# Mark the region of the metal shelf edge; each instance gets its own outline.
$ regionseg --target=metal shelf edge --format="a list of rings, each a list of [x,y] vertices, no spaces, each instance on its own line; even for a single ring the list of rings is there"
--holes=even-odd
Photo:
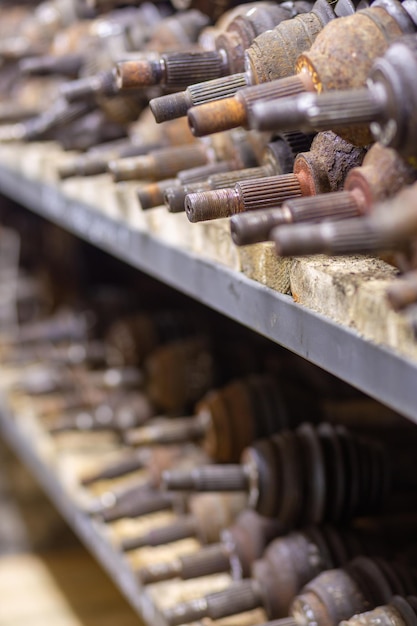
[[[22,205],[136,268],[187,294],[312,362],[411,419],[417,423],[417,363],[387,348],[365,339],[356,332],[296,303],[292,299],[219,264],[201,258],[189,252],[169,245],[148,233],[132,229],[127,225],[106,216],[92,207],[64,195],[59,188],[42,182],[31,180],[1,165],[0,170],[0,191]]]
[[[20,430],[13,418],[4,400],[0,400],[0,434],[21,460],[33,474],[60,513],[107,573],[142,620],[151,626],[167,626],[162,614],[157,610],[146,591],[138,583],[123,556],[114,549],[96,529],[93,521],[74,504],[65,492],[51,470],[37,454]]]

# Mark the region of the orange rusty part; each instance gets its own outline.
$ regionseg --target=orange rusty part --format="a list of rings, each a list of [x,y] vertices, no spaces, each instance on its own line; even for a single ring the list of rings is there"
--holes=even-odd
[[[395,20],[382,8],[376,7],[361,11],[350,16],[337,19],[329,23],[318,36],[311,49],[299,56],[296,66],[296,71],[300,73],[305,72],[309,74],[315,89],[318,93],[333,90],[352,89],[364,87],[374,61],[378,57],[382,56],[390,44],[402,35],[401,29]],[[369,128],[362,125],[338,129],[334,129],[340,136],[361,146],[366,146],[373,141]]]
[[[296,72],[307,71],[310,75],[317,92],[323,91],[349,89],[364,87],[374,60],[384,54],[390,44],[402,35],[401,29],[397,23],[384,9],[377,7],[361,11],[350,16],[331,21],[318,36],[310,50],[301,54],[297,61]]]
[[[153,59],[148,59],[147,57],[133,61],[121,61],[116,64],[116,83],[119,90],[137,89],[139,87],[151,86],[157,84],[158,67]]]
[[[194,136],[203,136],[208,134],[220,132],[235,127],[246,125],[246,110],[244,104],[234,97],[230,97],[222,100],[210,102],[191,108],[188,112],[188,120],[191,131]]]
[[[329,191],[328,184],[328,179],[320,161],[314,158],[314,154],[308,153],[300,153],[297,157],[294,166],[294,173],[298,179],[301,190],[302,196],[310,196]]]

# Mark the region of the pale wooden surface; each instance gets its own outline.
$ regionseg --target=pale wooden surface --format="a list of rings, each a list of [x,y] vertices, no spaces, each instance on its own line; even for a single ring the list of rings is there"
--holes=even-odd
[[[141,621],[92,557],[81,547],[69,549],[57,550],[40,554],[24,554],[4,556],[0,558],[0,626],[115,626],[141,626]]]

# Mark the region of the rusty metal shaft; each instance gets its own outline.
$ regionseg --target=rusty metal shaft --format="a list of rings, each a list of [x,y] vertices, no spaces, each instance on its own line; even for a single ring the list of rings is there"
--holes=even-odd
[[[129,551],[147,546],[158,546],[195,536],[197,532],[195,518],[191,515],[184,516],[179,517],[175,522],[161,527],[152,529],[148,532],[136,537],[124,539],[121,544],[122,551]]]
[[[159,563],[148,566],[138,571],[138,575],[142,584],[150,584],[176,578],[180,578],[184,580],[192,579],[228,571],[230,570],[230,560],[226,547],[219,543],[218,545],[208,546],[197,551],[197,552],[182,556],[169,562]]]
[[[179,604],[171,609],[165,611],[164,615],[169,626],[176,626],[200,620],[205,617],[209,617],[214,620],[254,609],[262,605],[260,593],[255,582],[251,580],[246,580],[234,584],[226,590],[211,594],[199,599],[193,600],[187,603]]]
[[[191,51],[189,52],[180,52],[164,53],[156,58],[143,58],[136,61],[122,61],[116,64],[116,79],[118,90],[122,91],[160,84],[172,87],[186,87],[191,84],[220,77],[225,73],[225,60],[219,51]]]
[[[343,220],[339,222],[325,222],[318,224],[299,224],[280,226],[272,231],[271,238],[275,243],[277,255],[288,256],[325,253],[333,255],[356,254],[365,254],[374,252],[401,248],[417,234],[417,215],[415,209],[417,195],[417,186],[413,185],[401,192],[391,201],[375,209],[372,215],[366,217]]]
[[[162,482],[165,488],[170,490],[191,491],[246,491],[248,487],[248,476],[244,467],[240,465],[227,464],[227,465],[218,466],[214,465],[210,466],[197,467],[190,470],[167,470],[163,472],[162,478]]]
[[[285,224],[308,222],[313,223],[329,219],[333,221],[361,216],[360,201],[353,192],[336,192],[331,193],[285,201],[280,208],[245,213],[238,215],[232,216],[230,225],[232,238],[236,245],[246,245],[269,240],[272,229]]]
[[[302,195],[302,190],[297,176],[293,174],[286,174],[279,176],[270,176],[262,179],[244,180],[236,184],[234,188],[229,188],[189,194],[185,201],[185,208],[188,219],[193,222],[216,219],[223,217],[228,217],[242,212],[280,206],[285,200]]]
[[[297,75],[241,89],[234,96],[191,108],[188,112],[188,120],[192,133],[196,136],[202,136],[242,126],[247,127],[251,115],[251,111],[255,103],[261,101],[263,102],[304,92],[310,85],[310,81],[304,79],[304,75]]]
[[[191,85],[184,91],[166,95],[155,98],[150,101],[149,105],[155,119],[159,123],[185,116],[190,108],[201,105],[205,103],[219,100],[231,97],[240,89],[248,85],[247,75],[244,72],[227,77],[223,77],[198,83]]]
[[[249,121],[249,127],[264,131],[302,130],[304,132],[327,130],[332,130],[345,126],[350,126],[356,124],[368,124],[373,121],[385,120],[385,112],[386,98],[385,91],[374,86],[373,88],[320,94],[306,93],[291,97],[287,97],[280,100],[264,101],[257,102],[252,109]]]

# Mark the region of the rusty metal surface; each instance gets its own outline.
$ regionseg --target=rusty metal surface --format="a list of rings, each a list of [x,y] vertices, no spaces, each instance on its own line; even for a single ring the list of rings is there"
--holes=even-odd
[[[401,36],[402,32],[397,22],[383,8],[375,7],[358,12],[353,15],[337,19],[329,23],[318,36],[310,50],[301,54],[296,63],[296,72],[308,72],[317,92],[364,87],[374,60],[385,52],[390,43]],[[366,145],[370,143],[371,137],[370,131],[365,126],[340,129],[340,134],[347,139],[359,145]]]
[[[271,31],[264,33],[256,38],[251,46],[246,52],[246,67],[252,78],[252,83],[261,83],[293,75],[295,72],[297,59],[302,52],[310,48],[323,27],[322,21],[314,12],[300,15],[281,23]]]
[[[403,159],[397,152],[390,148],[385,147],[376,142],[371,148],[367,154],[361,167],[353,169],[346,177],[345,188],[348,191],[359,190],[364,199],[364,203],[368,210],[374,205],[376,201],[383,201],[395,195],[402,187],[412,184],[417,178],[417,170]]]
[[[324,131],[316,136],[308,153],[302,153],[297,156],[294,163],[294,173],[299,180],[304,195],[316,195],[320,193],[335,191],[343,189],[346,176],[351,169],[361,164],[367,150],[354,146],[331,131]]]
[[[323,626],[336,626],[342,619],[346,619],[353,614],[363,612],[369,605],[357,584],[344,570],[330,570],[324,572],[307,584],[293,602],[290,609],[291,613],[297,622],[305,623],[310,626],[317,621]]]

